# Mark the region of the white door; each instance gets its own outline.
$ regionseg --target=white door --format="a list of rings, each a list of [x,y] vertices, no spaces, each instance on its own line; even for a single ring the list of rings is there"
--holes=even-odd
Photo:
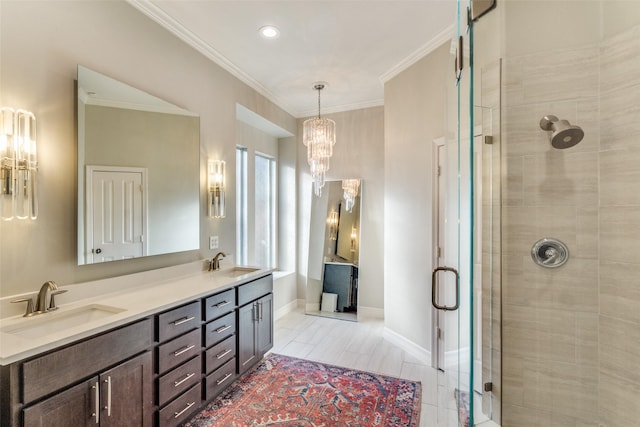
[[[88,247],[88,259],[93,263],[145,256],[146,248],[144,240],[144,207],[143,198],[145,177],[143,169],[125,168],[106,168],[90,166],[86,170],[91,185],[87,187],[91,194],[87,199],[90,204],[88,223],[92,229],[88,234],[89,238]]]

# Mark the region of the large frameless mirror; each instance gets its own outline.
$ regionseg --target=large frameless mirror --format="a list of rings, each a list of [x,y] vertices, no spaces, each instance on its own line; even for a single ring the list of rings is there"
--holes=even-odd
[[[362,186],[361,180],[350,180],[327,181],[319,198],[312,194],[310,221],[309,252],[306,299],[306,313],[310,314],[347,320],[357,320],[358,293],[358,270],[360,247],[360,221]],[[345,196],[346,191],[343,187],[349,182],[357,181],[358,187],[353,197]]]
[[[199,116],[123,83],[82,66],[78,66],[77,98],[78,150],[78,265],[89,264],[199,249],[199,198],[200,165],[199,154]]]

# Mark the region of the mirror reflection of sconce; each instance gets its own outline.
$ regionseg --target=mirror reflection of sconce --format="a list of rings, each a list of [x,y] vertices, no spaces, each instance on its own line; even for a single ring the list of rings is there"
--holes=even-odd
[[[220,160],[208,160],[208,186],[209,192],[208,203],[209,217],[218,218],[224,218],[226,214],[225,203],[225,162]]]
[[[351,252],[355,252],[357,249],[357,244],[358,240],[357,235],[357,230],[355,226],[353,226],[352,229],[350,239],[351,237]]]
[[[328,220],[327,218],[327,223],[329,227],[329,236],[330,240],[337,240],[338,229],[339,221],[339,217],[338,212],[334,211],[332,211],[329,215]]]
[[[36,186],[37,164],[36,139],[36,120],[34,114],[20,109],[16,110],[6,107],[0,107],[0,216],[3,220],[37,218],[38,208]]]
[[[357,197],[360,185],[360,179],[346,179],[342,181],[342,187],[344,191],[344,197],[346,204],[345,208],[348,212],[352,212],[356,197]]]

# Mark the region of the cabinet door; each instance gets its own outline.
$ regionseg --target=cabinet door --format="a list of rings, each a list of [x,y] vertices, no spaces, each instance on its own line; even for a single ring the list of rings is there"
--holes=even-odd
[[[261,357],[269,350],[273,347],[273,295],[269,294],[258,301],[257,342],[259,357]]]
[[[153,384],[152,371],[152,359],[151,352],[147,352],[100,374],[100,386],[101,405],[100,423],[101,427],[115,427],[130,426],[141,427],[151,426],[153,419],[153,399],[152,388]]]
[[[97,424],[99,415],[95,414],[99,403],[98,376],[57,394],[37,404],[23,410],[24,422],[24,427],[45,427],[92,426]]]
[[[257,361],[258,355],[256,337],[255,319],[257,318],[257,305],[255,302],[246,305],[238,309],[238,372],[243,373]]]

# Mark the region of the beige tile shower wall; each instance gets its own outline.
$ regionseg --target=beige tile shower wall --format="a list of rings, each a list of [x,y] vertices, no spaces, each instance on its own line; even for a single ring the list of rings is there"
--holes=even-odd
[[[503,257],[503,366],[503,426],[596,426],[598,422],[598,213],[599,107],[598,98],[599,76],[599,47],[594,45],[574,49],[556,50],[505,59],[503,63]],[[585,137],[581,143],[570,149],[558,150],[551,147],[548,134],[540,129],[539,120],[549,113],[584,127]],[[545,269],[534,264],[530,256],[531,246],[543,237],[560,238],[569,248],[571,258],[565,266],[557,269]]]
[[[601,101],[601,145],[599,171],[600,179],[600,251],[599,276],[600,280],[599,357],[600,361],[599,412],[601,425],[608,427],[637,425],[640,405],[640,285],[640,61],[640,27],[636,27],[603,41],[600,50]]]
[[[636,425],[640,397],[640,285],[640,113],[640,27],[635,27],[607,39],[598,45],[571,50],[558,50],[504,60],[504,90],[503,261],[503,426],[542,426],[587,425],[612,427]],[[585,130],[585,139],[577,146],[563,151],[550,148],[546,134],[537,127],[543,114],[553,114],[579,124]],[[544,270],[533,264],[529,256],[530,245],[541,237],[556,237],[568,244],[571,255],[569,263],[557,270]]]

